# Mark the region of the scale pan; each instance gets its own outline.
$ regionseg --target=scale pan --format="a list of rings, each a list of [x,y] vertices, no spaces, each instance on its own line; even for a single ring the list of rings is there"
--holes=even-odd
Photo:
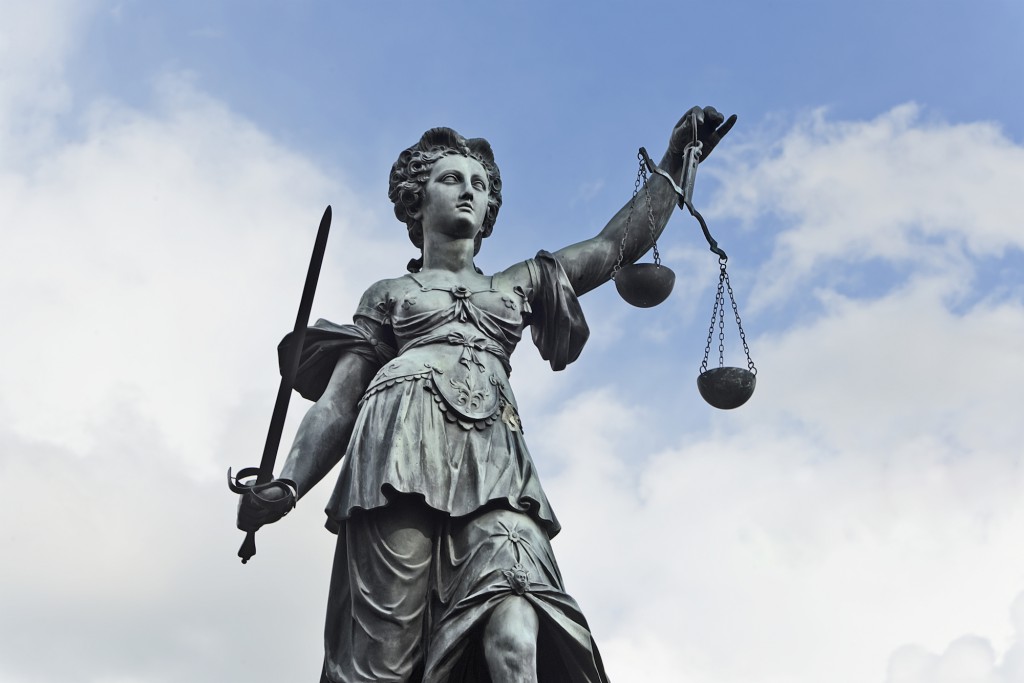
[[[706,402],[714,407],[725,410],[737,408],[745,403],[751,396],[754,391],[756,383],[756,375],[747,369],[734,367],[718,367],[701,373],[697,379],[699,392]]]
[[[653,263],[642,263],[629,265],[621,268],[615,276],[614,281],[619,294],[628,303],[635,306],[645,308],[656,306],[664,301],[670,294],[673,288],[675,280],[675,273],[666,266]]]

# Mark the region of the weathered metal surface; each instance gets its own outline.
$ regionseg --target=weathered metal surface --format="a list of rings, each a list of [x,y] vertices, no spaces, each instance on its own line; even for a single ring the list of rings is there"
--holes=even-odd
[[[672,291],[675,281],[675,273],[666,266],[653,263],[637,263],[620,268],[616,275],[615,282],[617,291],[624,300],[632,305],[643,308],[653,307],[665,301]]]
[[[725,410],[733,409],[741,406],[748,401],[754,391],[756,384],[756,375],[749,370],[735,367],[719,367],[702,372],[697,379],[698,390],[705,401],[714,407]]]

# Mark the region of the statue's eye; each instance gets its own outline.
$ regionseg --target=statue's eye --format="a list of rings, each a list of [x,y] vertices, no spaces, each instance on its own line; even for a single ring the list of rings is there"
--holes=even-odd
[[[476,179],[473,184],[475,188],[481,191],[486,191],[486,183],[482,180]]]

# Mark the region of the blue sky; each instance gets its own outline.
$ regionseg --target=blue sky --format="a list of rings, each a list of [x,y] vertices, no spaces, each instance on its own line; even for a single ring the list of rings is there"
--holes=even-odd
[[[0,307],[6,320],[0,382],[0,481],[16,483],[0,500],[0,680],[21,683],[78,680],[101,683],[235,680],[245,656],[261,654],[249,681],[313,679],[319,671],[321,616],[334,539],[321,527],[326,490],[313,492],[287,520],[261,533],[257,558],[242,568],[224,469],[257,464],[276,387],[274,346],[292,321],[317,220],[329,202],[336,218],[313,314],[344,322],[370,282],[400,274],[413,252],[386,199],[386,176],[396,155],[428,128],[442,124],[491,141],[503,174],[504,206],[478,262],[486,272],[593,235],[630,196],[639,145],[659,156],[675,121],[693,104],[714,105],[740,122],[700,170],[695,200],[725,250],[760,381],[753,400],[738,411],[717,412],[702,403],[694,387],[712,305],[716,265],[691,217],[676,215],[659,246],[678,278],[674,296],[654,310],[631,309],[607,286],[582,300],[593,335],[580,361],[553,374],[527,344],[513,357],[513,377],[532,451],[565,530],[554,543],[569,589],[589,617],[613,680],[713,683],[1024,683],[1024,483],[1019,388],[1024,381],[1024,233],[1019,199],[1023,165],[1024,5],[1014,2],[539,3],[93,2],[0,3]],[[287,438],[306,404],[294,399]]]

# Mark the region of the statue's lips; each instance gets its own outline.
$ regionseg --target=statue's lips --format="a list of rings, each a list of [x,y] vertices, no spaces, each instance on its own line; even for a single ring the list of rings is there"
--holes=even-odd
[[[473,210],[473,204],[461,203],[456,205],[456,209],[459,210],[465,209],[471,211]]]

